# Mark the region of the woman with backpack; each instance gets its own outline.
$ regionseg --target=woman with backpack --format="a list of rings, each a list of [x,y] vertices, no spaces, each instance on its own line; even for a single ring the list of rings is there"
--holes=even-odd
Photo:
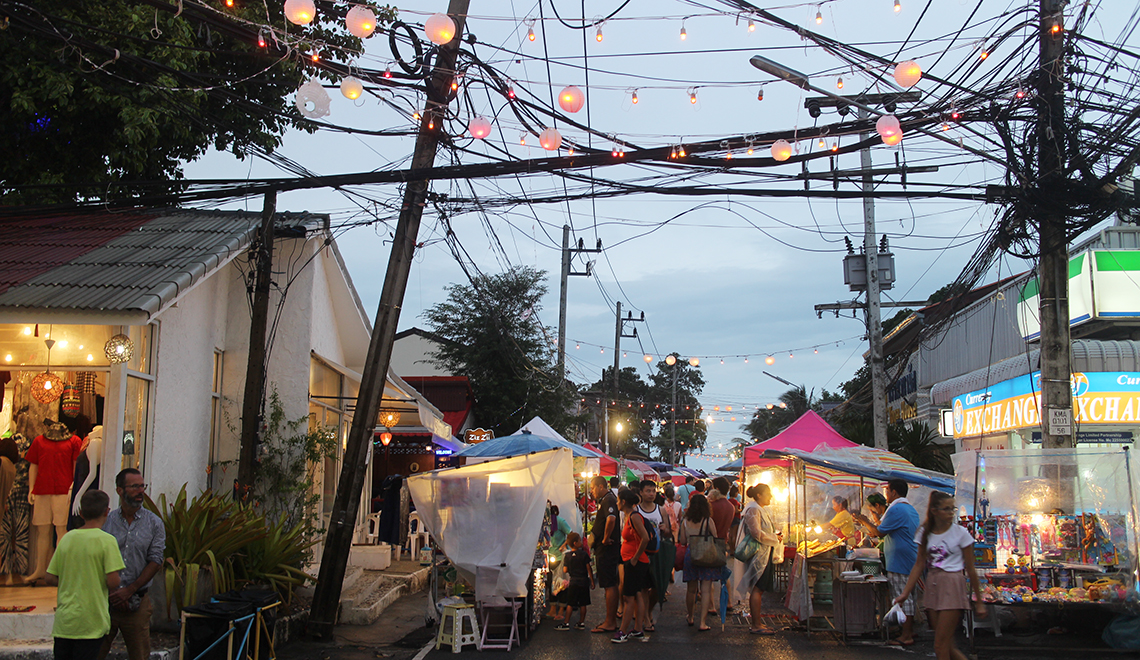
[[[644,518],[639,511],[640,494],[632,490],[622,490],[619,494],[619,508],[625,519],[621,535],[621,558],[624,569],[624,577],[622,585],[623,609],[620,628],[611,640],[614,643],[624,643],[632,639],[646,639],[642,629],[631,630],[635,620],[640,625],[645,619],[645,593],[649,580],[649,558],[645,551],[649,541],[649,537]]]
[[[683,579],[687,584],[686,605],[688,626],[694,626],[694,607],[699,607],[699,631],[707,631],[712,629],[706,622],[708,612],[712,607],[714,586],[721,578],[723,567],[707,568],[693,565],[691,550],[688,546],[690,537],[709,535],[715,537],[717,533],[707,498],[703,494],[693,493],[690,497],[690,503],[679,526],[680,542],[686,546],[686,553],[683,566]]]

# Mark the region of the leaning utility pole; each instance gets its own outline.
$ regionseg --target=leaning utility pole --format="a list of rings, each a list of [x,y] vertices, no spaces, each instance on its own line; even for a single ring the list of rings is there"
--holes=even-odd
[[[568,280],[569,276],[591,276],[592,262],[587,262],[585,272],[572,272],[571,265],[573,255],[583,253],[594,253],[601,252],[601,239],[598,240],[596,249],[587,249],[583,247],[583,241],[579,239],[577,249],[570,248],[570,235],[571,229],[569,225],[563,225],[561,276],[558,340],[557,373],[561,383],[565,382],[565,357],[567,312]]]
[[[336,621],[342,587],[376,422],[388,372],[395,334],[405,292],[428,188],[427,179],[409,181],[405,190],[362,378],[355,411],[346,446],[309,616],[308,633],[325,639],[330,638]],[[448,14],[456,24],[455,36],[450,42],[440,47],[427,89],[427,99],[411,164],[411,171],[427,169],[433,166],[451,84],[456,74],[456,60],[470,0],[450,0]]]
[[[1041,423],[1044,447],[1073,447],[1071,375],[1071,347],[1068,300],[1068,275],[1069,263],[1065,213],[1044,206],[1040,212],[1039,311],[1040,317]],[[1040,0],[1040,65],[1037,73],[1038,117],[1036,126],[1039,176],[1036,186],[1041,190],[1059,184],[1064,175],[1062,169],[1065,140],[1064,75],[1063,53],[1064,33],[1061,0]]]
[[[251,250],[255,259],[255,278],[253,290],[247,366],[242,406],[238,473],[233,495],[237,501],[244,501],[252,488],[255,480],[259,439],[262,424],[266,374],[267,348],[266,342],[269,304],[272,285],[272,264],[275,229],[276,191],[265,193],[260,229],[256,243]]]

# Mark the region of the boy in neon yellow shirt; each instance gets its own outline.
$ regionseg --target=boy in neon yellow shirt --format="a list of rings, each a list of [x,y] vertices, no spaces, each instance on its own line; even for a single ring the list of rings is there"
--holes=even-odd
[[[89,490],[80,499],[80,512],[85,522],[83,527],[69,532],[60,540],[47,570],[48,584],[58,585],[56,613],[52,632],[54,640],[54,656],[56,660],[96,660],[103,638],[110,630],[109,592],[118,588],[120,580],[119,571],[125,567],[115,538],[101,529],[110,511],[108,494],[99,490]]]

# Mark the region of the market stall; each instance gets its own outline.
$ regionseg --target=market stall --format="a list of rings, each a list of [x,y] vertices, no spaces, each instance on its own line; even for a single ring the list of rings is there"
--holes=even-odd
[[[599,459],[599,468],[598,475],[608,477],[613,476],[617,476],[618,472],[618,461],[609,456],[596,447],[589,443],[585,443],[582,447],[587,450],[597,455]]]
[[[1079,447],[1060,449],[990,450],[957,453],[953,458],[961,518],[976,538],[975,553],[985,600],[990,603],[994,632],[1001,636],[1003,626],[1026,627],[1032,618],[1068,630],[1104,624],[1119,613],[1138,605],[1138,568],[1137,499],[1140,483],[1129,448],[1112,449]],[[1011,616],[996,616],[998,607]],[[1075,624],[1071,619],[1078,616],[1083,620]]]
[[[415,475],[407,482],[424,526],[466,584],[473,589],[474,599],[481,609],[519,603],[517,609],[530,631],[538,624],[545,608],[546,554],[543,544],[544,523],[549,523],[548,502],[565,511],[574,511],[573,453],[565,447],[454,468]],[[583,532],[577,516],[566,516],[572,531]]]

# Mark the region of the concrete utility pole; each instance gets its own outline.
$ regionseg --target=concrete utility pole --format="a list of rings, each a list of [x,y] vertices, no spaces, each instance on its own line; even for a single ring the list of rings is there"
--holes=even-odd
[[[570,248],[570,237],[571,229],[569,225],[563,225],[561,276],[560,301],[558,337],[557,373],[562,383],[565,379],[565,357],[567,313],[568,280],[569,276],[591,276],[592,262],[587,262],[585,272],[573,272],[571,266],[573,255],[584,253],[601,253],[601,239],[598,239],[596,249],[587,249],[583,247],[583,242],[580,238],[576,249]]]
[[[624,323],[644,322],[644,311],[639,318],[634,318],[631,311],[626,319],[621,316],[622,304],[619,300],[616,304],[616,320],[613,371],[613,400],[617,401],[619,392],[620,358],[621,354],[620,342],[621,338],[637,338],[636,327],[632,334],[624,334]],[[609,451],[608,422],[608,404],[606,404],[607,413],[605,416],[606,422],[604,434],[605,443],[607,452]],[[603,383],[603,393],[605,388]]]
[[[405,292],[428,188],[428,180],[415,180],[407,184],[397,225],[352,423],[345,451],[311,607],[308,632],[325,640],[331,637],[336,620],[347,561],[351,547],[368,458],[388,372],[395,334]],[[450,85],[455,76],[457,55],[468,11],[469,0],[451,0],[447,12],[456,25],[455,38],[440,48],[427,90],[427,104],[422,117],[411,165],[413,171],[432,167],[439,142],[438,132],[443,124],[443,112],[449,101]]]
[[[861,166],[863,170],[862,180],[864,225],[864,247],[867,269],[867,297],[866,320],[870,350],[870,361],[872,381],[872,401],[874,444],[877,449],[888,450],[886,398],[886,377],[884,363],[880,300],[880,291],[877,238],[875,224],[874,181],[870,172],[873,166],[870,147],[860,149]],[[862,120],[870,119],[870,112],[859,107],[857,116]],[[861,133],[860,138],[863,142],[871,137],[871,133]]]
[[[246,375],[242,405],[238,475],[234,495],[235,499],[241,501],[246,498],[255,481],[259,439],[263,418],[263,405],[266,375],[268,311],[272,284],[272,265],[275,229],[276,191],[265,193],[260,229],[254,251],[256,263]]]
[[[1069,259],[1066,235],[1066,216],[1048,208],[1040,213],[1040,258],[1038,270],[1039,288],[1040,339],[1042,418],[1043,447],[1075,447],[1072,424],[1071,349],[1068,297],[1068,277]],[[1063,56],[1064,36],[1061,0],[1040,0],[1040,67],[1037,74],[1038,116],[1036,129],[1039,173],[1038,187],[1044,189],[1056,184],[1062,177],[1063,152],[1065,143],[1064,72]],[[1055,25],[1061,28],[1054,32]]]

